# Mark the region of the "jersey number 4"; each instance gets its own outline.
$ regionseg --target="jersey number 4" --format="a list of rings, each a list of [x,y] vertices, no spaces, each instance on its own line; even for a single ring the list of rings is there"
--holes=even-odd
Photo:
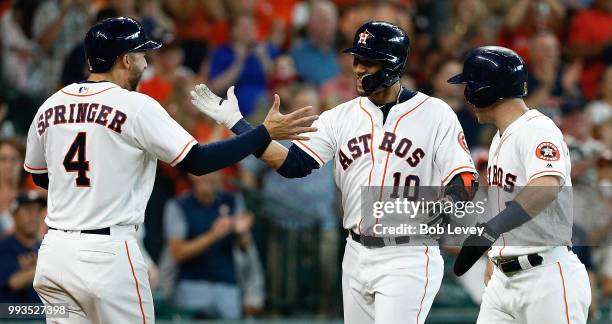
[[[67,172],[77,172],[76,185],[78,187],[90,187],[90,180],[87,176],[87,172],[89,171],[89,161],[86,160],[86,132],[79,132],[66,154],[63,164]]]

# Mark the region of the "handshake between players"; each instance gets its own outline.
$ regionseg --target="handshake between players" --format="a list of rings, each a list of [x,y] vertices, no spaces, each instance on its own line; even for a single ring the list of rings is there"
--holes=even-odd
[[[216,95],[204,84],[199,84],[191,91],[192,103],[203,113],[214,119],[218,123],[232,130],[241,129],[252,127],[244,120],[240,111],[237,99],[234,93],[234,86],[230,87],[227,92],[227,99],[223,99]],[[319,116],[310,114],[312,107],[308,106],[300,108],[293,112],[285,115],[281,114],[279,110],[280,104],[280,97],[275,93],[273,103],[270,110],[262,124],[265,126],[272,140],[307,140],[310,138],[300,134],[317,131],[315,127],[309,127]]]

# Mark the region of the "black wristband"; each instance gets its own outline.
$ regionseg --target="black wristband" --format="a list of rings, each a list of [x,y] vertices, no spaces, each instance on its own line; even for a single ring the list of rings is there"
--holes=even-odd
[[[231,130],[234,134],[239,135],[246,132],[251,130],[255,128],[243,118],[242,117],[231,129]]]

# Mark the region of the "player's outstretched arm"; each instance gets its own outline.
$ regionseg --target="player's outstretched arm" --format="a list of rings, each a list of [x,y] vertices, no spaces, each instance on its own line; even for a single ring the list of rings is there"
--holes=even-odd
[[[461,250],[455,262],[454,271],[456,275],[461,276],[471,268],[476,262],[494,243],[501,234],[509,231],[522,225],[541,213],[548,205],[556,199],[558,194],[561,183],[559,178],[555,176],[544,176],[531,180],[517,195],[514,200],[508,203],[505,209],[486,223],[477,225],[483,227],[484,230],[483,235],[470,235],[464,242]]]
[[[275,95],[275,102],[262,125],[254,128],[249,125],[249,129],[237,136],[227,140],[204,145],[198,144],[192,147],[187,156],[176,166],[186,171],[196,175],[208,173],[236,163],[251,154],[265,151],[273,139],[279,140],[290,139],[305,140],[309,138],[299,134],[316,130],[316,128],[301,125],[311,124],[319,116],[307,116],[308,106],[289,114],[284,115],[279,112],[280,99]],[[203,85],[192,91],[192,102],[204,112],[226,126],[235,126],[240,120],[244,120],[238,109],[237,101],[233,93],[233,87],[228,90],[229,100],[220,99]],[[219,112],[225,101],[230,102],[227,115]],[[217,97],[219,101],[215,103]]]
[[[199,84],[191,92],[192,102],[200,111],[239,135],[252,130],[253,128],[243,117],[240,112],[238,102],[235,95],[233,86],[228,89],[226,100],[215,95],[205,84]],[[299,134],[303,133],[316,131],[316,128],[303,126],[310,125],[319,116],[306,116],[311,107],[304,107],[284,116],[279,112],[280,102],[279,96],[275,94],[273,104],[264,122],[265,128],[273,128],[276,124],[286,125],[288,119],[292,119],[298,128],[296,133],[280,133],[270,137],[274,140],[288,139],[295,140],[308,140],[308,137]],[[289,154],[289,150],[278,142],[272,141],[269,145],[261,149],[255,151],[254,155],[276,170],[280,169],[285,162]]]

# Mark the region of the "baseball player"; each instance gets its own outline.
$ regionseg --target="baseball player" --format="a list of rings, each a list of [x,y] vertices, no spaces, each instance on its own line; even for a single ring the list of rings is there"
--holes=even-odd
[[[177,124],[154,99],[134,91],[146,66],[144,51],[160,48],[160,44],[147,39],[141,24],[131,18],[121,17],[106,20],[92,27],[85,36],[85,49],[91,74],[88,81],[69,85],[49,97],[39,109],[29,130],[24,168],[32,174],[36,184],[48,190],[48,214],[45,221],[49,228],[41,245],[33,286],[45,304],[65,303],[69,304],[69,318],[47,320],[54,323],[154,323],[153,301],[147,275],[147,267],[137,245],[136,230],[143,222],[145,207],[153,187],[157,159],[188,172],[199,175],[233,164],[257,150],[264,150],[272,139],[289,138],[300,139],[299,133],[315,129],[299,126],[300,122],[312,122],[316,117],[303,117],[308,111],[304,108],[298,114],[281,115],[278,111],[278,97],[263,125],[230,140],[204,145],[198,144],[190,134]]]
[[[359,226],[362,221],[360,190],[362,186],[398,187],[419,186],[446,186],[446,193],[452,200],[470,200],[476,172],[462,137],[462,129],[455,115],[449,106],[440,100],[403,87],[399,81],[405,66],[409,50],[409,40],[405,32],[396,26],[385,22],[373,21],[365,24],[356,31],[352,47],[343,51],[354,56],[353,70],[355,74],[358,97],[323,113],[313,125],[318,130],[310,135],[311,139],[308,143],[298,140],[288,149],[273,141],[261,158],[280,174],[288,178],[303,177],[328,162],[334,163],[334,178],[341,191],[344,212],[343,225],[349,232],[342,268],[342,280],[344,319],[349,324],[372,323],[390,324],[411,322],[424,323],[443,277],[443,261],[436,241],[402,236],[387,238],[364,234]],[[248,131],[251,127],[242,119],[227,118],[240,113],[234,97],[222,102],[203,85],[198,85],[192,93],[193,102],[200,110],[238,133]]]
[[[591,296],[588,276],[584,266],[570,249],[572,221],[570,163],[568,148],[562,134],[553,121],[536,110],[530,110],[521,98],[527,94],[527,70],[524,60],[514,52],[502,47],[489,46],[473,49],[465,60],[462,73],[447,80],[453,84],[465,84],[465,97],[473,106],[479,122],[494,125],[498,130],[490,146],[487,174],[491,211],[498,214],[480,226],[485,229],[481,236],[471,235],[465,241],[453,269],[458,276],[463,275],[488,249],[493,272],[484,293],[478,323],[586,323]]]

